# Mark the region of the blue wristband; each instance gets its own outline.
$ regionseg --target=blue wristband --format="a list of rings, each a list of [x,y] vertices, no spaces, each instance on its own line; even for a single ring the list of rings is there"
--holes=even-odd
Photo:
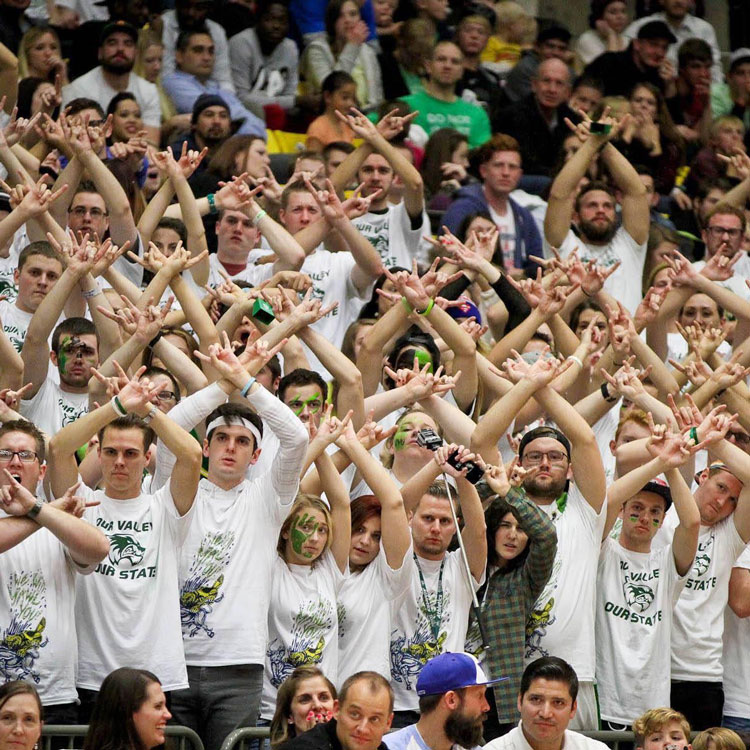
[[[250,376],[250,379],[242,389],[240,394],[244,397],[247,397],[249,391],[252,386],[256,381],[256,377]]]

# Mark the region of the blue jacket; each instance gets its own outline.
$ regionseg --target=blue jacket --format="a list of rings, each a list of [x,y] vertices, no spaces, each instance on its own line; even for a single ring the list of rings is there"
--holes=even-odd
[[[542,239],[531,213],[512,199],[508,199],[513,215],[516,232],[516,242],[514,264],[517,268],[521,268],[527,272],[536,268],[536,264],[528,259],[528,255],[543,257]],[[460,226],[465,217],[471,213],[480,212],[489,213],[489,207],[481,183],[474,183],[460,189],[443,216],[442,222],[452,233],[457,235]]]

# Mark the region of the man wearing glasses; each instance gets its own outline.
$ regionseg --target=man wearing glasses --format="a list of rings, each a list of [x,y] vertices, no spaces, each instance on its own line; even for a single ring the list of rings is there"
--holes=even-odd
[[[521,440],[518,453],[521,467],[535,472],[523,482],[527,496],[549,515],[556,528],[558,543],[552,574],[531,615],[527,628],[526,663],[543,656],[557,655],[573,665],[579,677],[578,711],[573,721],[574,729],[597,729],[598,713],[594,685],[595,656],[594,637],[594,599],[599,550],[606,517],[605,506],[606,482],[601,457],[593,431],[572,405],[547,385],[539,384],[532,395],[548,415],[563,431],[551,426],[541,426],[527,432]]]
[[[39,482],[46,473],[44,438],[35,426],[23,420],[6,422],[0,429],[0,566],[0,643],[3,655],[0,665],[0,682],[23,679],[36,685],[49,723],[74,725],[77,721],[77,695],[75,683],[76,653],[76,633],[74,623],[75,584],[77,574],[90,574],[109,551],[109,543],[103,532],[74,514],[83,508],[70,493],[53,503],[43,503],[35,497]]]

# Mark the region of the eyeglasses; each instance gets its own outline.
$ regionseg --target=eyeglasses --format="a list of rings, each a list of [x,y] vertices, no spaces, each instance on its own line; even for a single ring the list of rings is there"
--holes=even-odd
[[[174,392],[168,390],[164,390],[157,393],[156,395],[159,401],[172,401],[176,400],[176,396]]]
[[[77,207],[69,209],[69,213],[71,213],[78,217],[83,218],[88,213],[91,217],[96,219],[101,218],[108,213],[98,208],[89,208],[82,206],[77,206]]]
[[[547,452],[535,451],[525,452],[522,459],[525,462],[530,465],[540,465],[545,455],[551,464],[555,464],[562,463],[567,457],[566,453],[557,450],[545,451]]]
[[[729,228],[717,226],[711,226],[706,229],[713,237],[719,238],[726,234],[728,236],[733,239],[738,239],[741,235],[743,231],[739,228]]]
[[[27,450],[15,451],[4,449],[0,449],[0,463],[8,463],[13,460],[14,456],[18,456],[21,462],[26,463],[30,463],[34,461],[38,458],[38,454],[34,451]]]

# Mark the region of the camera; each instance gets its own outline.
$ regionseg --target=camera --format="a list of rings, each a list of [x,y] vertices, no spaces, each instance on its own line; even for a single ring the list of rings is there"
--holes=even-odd
[[[460,462],[455,451],[448,457],[447,461],[452,467],[458,471],[468,468],[466,479],[473,484],[477,484],[481,480],[484,475],[484,471],[479,465],[472,461]],[[443,440],[433,429],[426,428],[421,430],[417,434],[417,444],[434,452],[443,445]]]

